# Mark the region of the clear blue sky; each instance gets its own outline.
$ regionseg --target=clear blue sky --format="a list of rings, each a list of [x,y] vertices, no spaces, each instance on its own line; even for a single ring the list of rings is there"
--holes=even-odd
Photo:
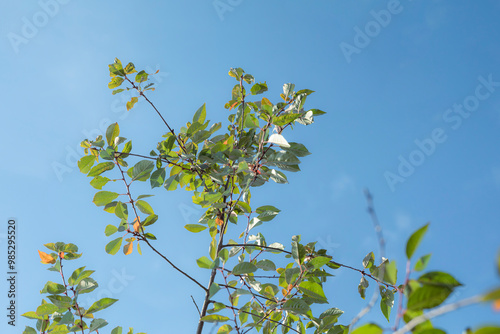
[[[368,1],[220,1],[230,9],[218,12],[212,1],[39,1],[0,2],[0,61],[2,69],[0,195],[2,268],[5,268],[5,234],[8,217],[18,219],[18,314],[35,309],[41,298],[39,291],[47,280],[59,280],[40,263],[36,252],[45,242],[76,242],[85,256],[71,265],[92,268],[101,287],[96,293],[121,300],[101,315],[114,326],[119,325],[150,333],[194,333],[198,315],[189,295],[201,303],[202,293],[148,250],[143,256],[105,255],[104,226],[116,223],[116,218],[90,203],[95,191],[76,167],[80,140],[96,135],[106,123],[118,121],[124,136],[134,140],[134,150],[148,154],[165,130],[155,114],[142,102],[128,114],[120,96],[111,96],[107,66],[116,57],[150,71],[160,69],[156,91],[149,95],[173,126],[182,127],[200,105],[206,102],[209,120],[227,119],[225,105],[235,81],[226,75],[230,67],[241,67],[271,87],[267,97],[276,102],[284,82],[317,91],[308,100],[308,106],[329,112],[309,128],[299,128],[286,139],[304,143],[313,154],[303,159],[302,173],[290,175],[288,186],[272,185],[254,192],[255,203],[276,205],[283,213],[261,229],[270,239],[288,245],[294,233],[329,249],[339,262],[359,266],[367,252],[378,249],[362,191],[367,186],[375,196],[376,208],[387,238],[387,256],[398,261],[400,271],[404,271],[404,245],[411,232],[430,220],[431,226],[418,254],[433,253],[429,269],[448,271],[466,285],[452,296],[452,300],[474,295],[499,283],[493,264],[500,245],[500,9],[499,1],[434,0]],[[157,247],[183,268],[206,283],[209,272],[198,268],[193,260],[207,254],[206,237],[187,232],[182,226],[195,221],[201,212],[191,204],[188,192],[143,191],[158,195],[150,201],[161,220],[151,229],[158,237]],[[357,294],[358,274],[339,270],[325,289],[332,306],[345,310],[339,322],[346,323],[365,305]],[[436,324],[459,334],[466,326],[500,319],[489,306],[474,307],[437,319]],[[19,316],[16,329],[9,328],[2,314],[0,333],[19,333],[31,322]],[[5,280],[0,280],[1,307],[7,304]],[[364,319],[384,322],[377,309]]]

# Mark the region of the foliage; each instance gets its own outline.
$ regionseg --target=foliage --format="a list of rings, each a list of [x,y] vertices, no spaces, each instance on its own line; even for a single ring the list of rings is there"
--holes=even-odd
[[[97,332],[108,324],[106,320],[94,317],[95,313],[105,309],[115,303],[118,299],[102,298],[96,301],[87,309],[83,308],[79,303],[78,299],[80,295],[94,291],[99,285],[91,276],[94,272],[93,270],[86,270],[86,266],[75,269],[69,277],[64,274],[63,267],[63,260],[69,261],[80,258],[82,254],[78,254],[78,249],[77,245],[58,242],[46,244],[44,246],[53,252],[49,254],[39,250],[39,254],[42,263],[53,265],[47,269],[58,273],[62,284],[49,281],[40,292],[47,295],[47,300],[43,299],[40,306],[36,310],[24,313],[24,317],[37,320],[36,329],[28,326],[24,330],[24,334],[43,333],[63,334],[73,332],[79,332],[83,333],[88,329],[88,333]],[[122,327],[117,327],[112,330],[111,334],[122,334]],[[128,334],[134,334],[131,327]]]
[[[116,223],[107,225],[104,232],[113,239],[104,247],[107,253],[114,255],[121,249],[126,256],[136,250],[141,254],[141,245],[149,247],[175,269],[198,286],[204,295],[197,333],[202,333],[204,322],[220,323],[218,333],[246,333],[254,329],[263,333],[349,333],[362,334],[381,333],[385,330],[379,324],[369,323],[353,329],[355,321],[338,323],[344,311],[331,306],[323,288],[331,280],[332,272],[342,268],[359,272],[361,279],[357,290],[363,300],[372,282],[376,295],[380,297],[380,309],[388,322],[396,299],[399,303],[392,330],[398,332],[400,321],[416,325],[408,329],[418,334],[445,333],[426,319],[421,320],[425,311],[439,310],[450,295],[462,284],[451,275],[440,271],[430,271],[413,278],[412,274],[424,271],[430,259],[430,254],[420,257],[411,268],[411,260],[430,224],[424,225],[409,238],[406,249],[407,267],[402,283],[398,284],[398,273],[395,261],[383,258],[378,261],[372,251],[362,261],[362,270],[337,262],[325,249],[317,249],[315,242],[303,242],[300,235],[293,236],[289,248],[277,241],[268,241],[259,228],[275,218],[281,211],[271,204],[257,207],[252,206],[251,188],[263,186],[272,181],[279,184],[287,183],[287,173],[300,171],[301,158],[311,154],[303,144],[287,141],[284,134],[298,125],[311,125],[324,111],[305,108],[306,99],[314,92],[308,89],[295,90],[295,84],[284,84],[280,102],[273,103],[266,97],[256,97],[268,90],[266,82],[258,82],[240,68],[232,68],[228,74],[236,80],[225,108],[229,111],[227,131],[218,133],[223,123],[211,123],[207,118],[206,106],[202,105],[194,114],[192,119],[176,134],[145,93],[154,90],[153,83],[148,83],[151,74],[136,70],[132,62],[125,66],[117,59],[109,67],[111,80],[108,85],[115,95],[125,90],[134,90],[138,94],[127,103],[127,110],[132,109],[139,98],[144,98],[156,112],[169,130],[148,155],[133,152],[132,142],[121,136],[118,122],[110,125],[104,136],[82,141],[85,153],[78,163],[81,172],[92,178],[89,184],[97,190],[92,202],[114,216]],[[199,267],[207,269],[208,285],[203,285],[173,263],[155,247],[157,238],[151,231],[151,226],[160,219],[147,200],[148,194],[132,194],[130,187],[133,182],[149,182],[151,188],[164,188],[167,192],[182,189],[191,193],[193,202],[205,210],[198,221],[185,225],[186,230],[195,233],[207,233],[210,237],[208,253],[195,260]],[[87,329],[91,332],[105,325],[103,319],[94,319],[89,327],[82,321],[117,300],[100,300],[87,310],[79,309],[77,301],[83,282],[98,284],[89,277],[92,272],[81,268],[74,272],[66,285],[62,271],[62,261],[79,257],[74,247],[58,243],[49,247],[57,253],[42,255],[42,262],[56,263],[50,270],[60,271],[64,285],[49,282],[42,292],[49,294],[50,303],[44,301],[36,312],[28,312],[23,315],[37,320],[37,330],[42,333],[56,333]],[[103,189],[110,182],[122,182],[125,190],[121,194]],[[499,289],[482,296],[477,301],[491,302],[498,299]],[[228,240],[228,230],[240,233],[238,238]],[[473,333],[489,332],[484,326]],[[36,333],[30,327],[24,333]]]

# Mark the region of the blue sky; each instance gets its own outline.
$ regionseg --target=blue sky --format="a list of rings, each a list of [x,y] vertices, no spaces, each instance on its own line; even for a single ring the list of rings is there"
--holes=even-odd
[[[407,0],[342,2],[338,1],[182,1],[116,2],[44,0],[0,3],[0,61],[3,65],[1,141],[1,245],[4,255],[7,218],[14,217],[18,222],[18,314],[35,309],[42,297],[38,294],[46,281],[59,279],[40,263],[36,252],[45,242],[76,242],[85,256],[69,266],[92,268],[101,287],[96,293],[121,300],[101,315],[113,325],[132,326],[137,330],[152,333],[168,332],[191,333],[195,330],[197,314],[190,296],[201,302],[202,293],[148,250],[143,256],[105,255],[104,227],[117,220],[91,203],[95,191],[76,167],[80,141],[103,131],[109,123],[119,121],[122,135],[133,140],[136,152],[148,153],[166,130],[144,101],[127,113],[123,98],[111,95],[107,65],[116,57],[151,72],[160,69],[156,79],[157,90],[149,96],[175,128],[183,126],[206,101],[209,120],[227,119],[225,105],[234,82],[227,74],[230,67],[241,67],[271,88],[265,96],[276,102],[284,82],[317,91],[307,101],[308,106],[329,112],[308,128],[298,127],[286,139],[304,143],[313,154],[303,159],[301,173],[289,175],[289,184],[256,189],[252,197],[256,204],[271,204],[283,210],[275,220],[262,228],[268,239],[288,245],[295,233],[330,250],[337,261],[359,267],[365,254],[378,249],[362,190],[370,188],[387,240],[387,255],[404,271],[404,245],[409,234],[430,220],[430,228],[418,254],[433,253],[429,269],[448,271],[466,285],[451,297],[453,301],[473,295],[499,284],[493,263],[499,250],[500,222],[500,3],[496,1]],[[197,268],[195,259],[207,254],[206,237],[187,232],[183,226],[196,221],[201,212],[191,204],[189,193],[143,189],[137,190],[157,195],[150,202],[161,219],[153,228],[159,249],[203,282],[208,281],[208,271]],[[339,321],[346,324],[365,305],[357,294],[358,274],[339,270],[325,289],[331,305],[346,311]],[[435,320],[437,325],[457,334],[467,326],[500,319],[488,306],[476,306]],[[19,316],[15,330],[1,321],[0,332],[18,333],[31,322]],[[365,320],[384,321],[376,309]],[[0,290],[7,291],[6,281],[2,280]],[[2,305],[8,302],[3,291]],[[217,9],[221,2],[227,10]]]

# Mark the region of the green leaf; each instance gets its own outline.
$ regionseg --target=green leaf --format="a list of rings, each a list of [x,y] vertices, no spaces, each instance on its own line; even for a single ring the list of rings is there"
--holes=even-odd
[[[272,169],[270,171],[270,179],[279,184],[284,184],[289,183],[285,174],[279,171]]]
[[[93,203],[97,206],[103,206],[108,204],[111,202],[119,196],[120,195],[114,192],[105,191],[101,191],[96,193],[93,199]]]
[[[108,87],[109,89],[113,89],[120,86],[123,83],[124,79],[125,78],[119,77],[113,77],[109,83],[108,82]]]
[[[193,118],[193,122],[191,123],[198,123],[203,124],[206,118],[206,104],[204,103],[195,113]]]
[[[285,303],[282,308],[285,311],[289,311],[298,314],[302,314],[304,315],[311,310],[309,306],[306,302],[300,299],[294,298],[292,298],[285,302]]]
[[[155,213],[154,212],[151,206],[146,202],[142,200],[139,200],[135,202],[140,211],[146,214],[147,214],[151,215]]]
[[[265,259],[260,261],[256,263],[257,268],[267,271],[275,271],[276,269],[276,265],[271,261],[267,259]]]
[[[431,254],[427,254],[419,258],[415,265],[414,270],[416,271],[420,271],[424,270],[427,266],[430,260],[431,256]]]
[[[263,211],[261,206],[259,209],[259,215],[256,217],[261,221],[270,221],[281,211],[271,206],[268,206],[268,209],[264,210]]]
[[[230,67],[229,76],[233,77],[238,81],[239,81],[241,76],[243,75],[244,71],[243,69],[239,68],[231,68]]]
[[[108,145],[109,146],[113,146],[114,144],[115,138],[119,136],[119,132],[120,132],[119,128],[118,123],[114,123],[110,125],[109,125],[106,131],[106,137]]]
[[[200,320],[206,322],[224,322],[230,320],[228,317],[214,314],[210,315],[208,315],[201,318]]]
[[[384,281],[390,284],[395,285],[397,282],[397,266],[395,261],[391,261],[385,265],[384,276]]]
[[[98,285],[96,281],[89,277],[80,281],[77,286],[75,290],[79,293],[81,294],[86,293],[88,293],[94,290],[98,287]]]
[[[48,295],[47,298],[55,305],[60,308],[68,308],[72,306],[73,305],[73,301],[70,297],[66,296],[54,295]]]
[[[209,292],[209,298],[212,298],[220,289],[219,285],[218,284],[214,282],[210,287]],[[212,269],[214,268],[209,268]],[[213,267],[212,265],[211,267]]]
[[[212,261],[206,257],[204,256],[196,260],[197,263],[200,268],[202,268],[209,269],[212,263]]]
[[[254,95],[260,94],[266,92],[268,89],[266,82],[262,83],[258,83],[254,84],[251,88],[251,94]]]
[[[379,326],[375,324],[371,323],[369,323],[355,329],[351,334],[383,334],[383,329]]]
[[[69,325],[74,323],[74,317],[71,311],[67,311],[64,315],[59,322],[59,324],[64,324]]]
[[[123,69],[121,61],[117,58],[115,58],[114,63],[109,65],[110,76],[112,77],[119,76],[124,76],[125,74],[124,70]]]
[[[115,328],[111,331],[111,334],[122,334],[122,327],[119,326]]]
[[[135,82],[140,83],[141,83],[148,80],[148,74],[143,70],[137,74],[135,78]]]
[[[107,184],[110,180],[109,178],[98,175],[99,176],[94,177],[90,183],[90,185],[96,189],[101,190],[103,186]]]
[[[47,282],[41,292],[41,293],[58,294],[65,292],[66,292],[66,287],[63,285],[52,282],[48,281],[50,282]]]
[[[106,320],[98,318],[99,319],[96,319],[92,320],[89,328],[89,333],[90,333],[108,325],[108,323]]]
[[[380,307],[382,312],[386,318],[389,323],[390,320],[390,315],[392,308],[394,304],[394,294],[392,290],[386,289],[381,289],[381,297]]]
[[[412,292],[408,299],[407,308],[410,310],[417,310],[433,308],[440,305],[446,300],[453,290],[450,287],[442,286],[424,285]]]
[[[166,173],[165,168],[161,168],[159,169],[158,169],[152,173],[150,178],[151,188],[160,187],[165,181]]]
[[[115,167],[115,163],[111,162],[102,162],[104,163],[100,163],[92,168],[88,174],[87,176],[92,177],[94,177],[99,175],[106,171],[111,170]]]
[[[27,312],[21,315],[22,316],[30,319],[34,319],[38,320],[39,319],[43,319],[43,317],[38,315],[33,311],[28,311],[30,312]]]
[[[243,79],[247,84],[251,84],[252,83],[255,81],[253,76],[249,74],[245,74],[243,77]]]
[[[331,258],[328,257],[318,256],[314,258],[308,262],[315,268],[313,269],[318,269],[320,268],[331,261]]]
[[[500,333],[500,326],[484,326],[474,331],[473,334],[496,334]]]
[[[145,181],[149,178],[150,173],[151,173],[155,166],[155,163],[151,161],[146,160],[142,160],[137,163],[133,168],[132,175],[132,180]]]
[[[107,225],[105,229],[105,235],[108,236],[109,236],[117,232],[118,230],[118,228],[116,226],[112,225]]]
[[[292,93],[294,88],[295,88],[295,84],[291,83],[285,83],[283,86],[283,93],[285,97],[288,97]]]
[[[303,144],[292,142],[288,142],[289,146],[287,148],[286,146],[280,147],[284,150],[293,154],[298,157],[304,157],[311,154]]]
[[[85,265],[84,267],[79,268],[74,271],[71,276],[68,280],[68,283],[71,285],[77,285],[79,282],[88,277],[95,271],[91,270],[83,270],[85,269]]]
[[[129,62],[126,66],[125,69],[125,73],[128,74],[136,73],[135,67],[133,63]]]
[[[272,154],[267,158],[267,164],[270,165],[274,165],[282,169],[284,169],[279,165],[295,165],[300,163],[300,160],[293,154],[289,152],[284,151],[280,151]]]
[[[419,245],[428,228],[429,224],[428,222],[427,224],[422,227],[412,234],[408,240],[406,247],[406,254],[408,259],[411,259],[415,251]]]
[[[26,326],[22,334],[37,334],[37,332],[34,328],[27,326]]]
[[[304,281],[300,283],[299,287],[302,292],[307,296],[313,299],[315,303],[327,303],[327,299],[324,293],[323,289],[321,285],[315,282],[309,281]]]
[[[452,289],[456,287],[463,285],[456,280],[453,276],[447,273],[435,271],[434,272],[430,272],[423,275],[419,277],[418,282],[429,285],[434,285],[446,287]]]
[[[157,240],[157,239],[153,234],[149,233],[145,233],[144,236],[145,237],[152,240]]]
[[[58,311],[59,307],[56,306],[56,305],[49,303],[48,303],[40,305],[36,310],[36,314],[39,316],[43,316],[48,315],[54,314],[53,313]]]
[[[125,204],[121,202],[117,202],[117,204],[114,212],[117,217],[122,219],[123,220],[127,221],[128,219],[128,213],[127,204]]]
[[[148,226],[153,224],[158,220],[158,216],[156,215],[151,215],[147,217],[142,224],[142,226]]]
[[[89,172],[93,165],[96,160],[96,157],[93,155],[89,155],[81,158],[78,162],[78,166],[80,170],[80,172],[86,174]]]
[[[289,114],[284,114],[274,118],[272,122],[274,125],[281,126],[281,127],[293,122],[298,118],[302,116],[302,114],[294,113],[287,113]]]
[[[230,333],[233,329],[232,326],[228,325],[229,324],[225,324],[223,325],[218,329],[217,334],[226,334]],[[246,74],[245,76],[247,76]]]
[[[258,207],[255,212],[260,215],[263,214],[267,214],[271,213],[277,215],[280,211],[282,211],[271,205],[266,205],[264,206]]]
[[[318,116],[326,114],[327,113],[323,111],[318,109],[312,109],[308,111],[308,112],[312,111],[313,116]]]
[[[363,275],[358,286],[358,291],[362,299],[365,299],[366,295],[366,289],[369,285],[369,283]]]
[[[92,314],[99,311],[104,309],[110,306],[116,302],[118,301],[118,299],[106,298],[108,297],[104,298],[103,298],[95,302],[86,310],[85,314]]]
[[[115,255],[119,250],[121,246],[122,242],[122,237],[120,237],[113,240],[106,245],[105,249],[107,254]]]
[[[373,252],[371,252],[367,254],[363,260],[363,267],[367,269],[371,268],[372,267],[374,263],[375,257]]]
[[[184,226],[187,230],[191,232],[196,233],[200,232],[206,229],[207,227],[202,225],[196,224],[188,224]]]
[[[234,275],[240,275],[252,273],[256,271],[257,269],[257,267],[253,264],[249,262],[243,262],[239,263],[233,268],[232,273]]]

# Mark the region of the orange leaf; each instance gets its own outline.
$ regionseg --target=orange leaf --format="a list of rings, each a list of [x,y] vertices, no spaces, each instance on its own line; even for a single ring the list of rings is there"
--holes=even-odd
[[[126,244],[123,249],[124,254],[127,255],[131,254],[133,250],[133,242],[130,242]]]
[[[284,289],[282,289],[282,293],[285,298],[288,294],[288,291]]]
[[[54,258],[48,254],[42,251],[37,250],[41,259],[41,262],[45,264],[52,264],[56,262]]]
[[[134,220],[134,222],[133,227],[135,232],[139,232],[140,230],[140,217],[136,217]]]
[[[215,219],[217,225],[221,226],[224,222],[223,220],[217,217],[216,220]]]
[[[235,103],[230,106],[229,110],[232,110],[239,102],[240,101],[236,101]]]
[[[493,306],[494,311],[499,312],[500,312],[500,299],[498,299],[494,301]]]
[[[61,259],[65,258],[64,257],[64,251],[63,253],[62,251],[58,254]]]

